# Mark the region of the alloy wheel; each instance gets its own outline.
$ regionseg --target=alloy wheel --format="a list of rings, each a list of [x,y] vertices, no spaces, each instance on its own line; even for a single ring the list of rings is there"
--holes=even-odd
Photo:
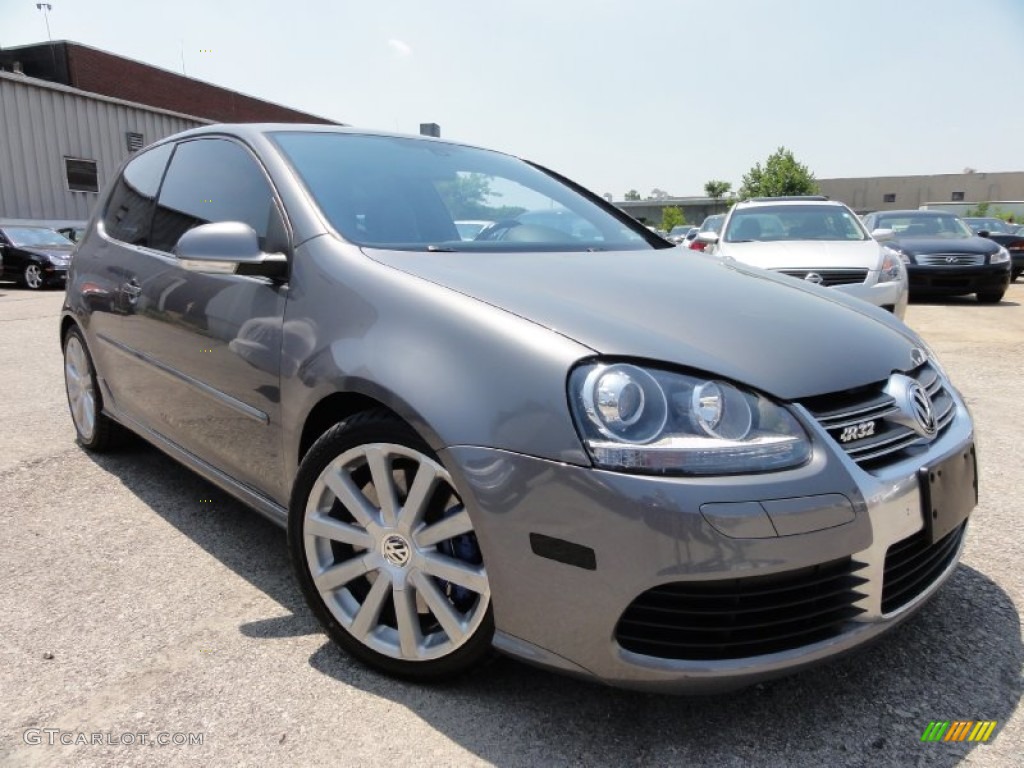
[[[78,335],[71,335],[66,343],[64,368],[66,387],[72,418],[79,433],[86,442],[93,438],[96,426],[96,401],[92,374],[89,361]]]
[[[367,648],[396,660],[420,662],[447,657],[469,641],[484,620],[491,600],[488,580],[470,517],[454,488],[449,473],[435,460],[415,449],[392,443],[371,443],[345,451],[320,471],[306,502],[302,531],[305,560],[315,588],[331,615],[352,638]]]
[[[38,290],[42,288],[44,283],[44,279],[42,271],[38,265],[34,264],[29,264],[24,271],[24,280],[27,287],[34,290]]]

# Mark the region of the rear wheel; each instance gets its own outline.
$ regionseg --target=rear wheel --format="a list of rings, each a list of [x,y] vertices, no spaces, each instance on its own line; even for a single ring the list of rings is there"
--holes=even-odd
[[[1001,302],[1007,289],[1003,289],[988,291],[981,291],[977,292],[976,296],[979,303],[988,304],[995,304]]]
[[[469,670],[488,655],[494,631],[488,579],[473,524],[447,472],[424,441],[403,422],[385,411],[370,411],[340,422],[318,439],[301,464],[291,500],[289,516],[289,544],[293,565],[304,595],[331,638],[359,660],[388,673],[419,680],[448,678]]]
[[[64,370],[67,398],[76,433],[77,442],[87,449],[98,452],[110,450],[121,445],[126,434],[125,429],[102,413],[102,402],[92,361],[81,332],[77,327],[72,327],[64,338]]]

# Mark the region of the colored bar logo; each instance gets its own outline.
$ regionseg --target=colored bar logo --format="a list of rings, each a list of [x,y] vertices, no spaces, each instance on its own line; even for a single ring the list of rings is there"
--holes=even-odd
[[[954,741],[987,742],[995,729],[998,721],[932,721],[926,728],[921,738],[922,742]]]

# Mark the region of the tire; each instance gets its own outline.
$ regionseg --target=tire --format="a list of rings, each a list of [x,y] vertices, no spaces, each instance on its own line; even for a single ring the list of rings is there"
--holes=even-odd
[[[94,366],[83,336],[77,325],[72,327],[64,338],[64,367],[65,385],[69,408],[76,433],[76,441],[83,447],[94,452],[106,452],[121,446],[127,435],[125,429],[102,413],[102,398],[98,385]]]
[[[30,263],[23,269],[21,281],[24,286],[31,290],[42,290],[45,285],[45,278],[41,268],[38,264]]]
[[[490,655],[494,629],[489,584],[472,523],[447,472],[427,444],[407,424],[385,410],[371,410],[339,422],[318,439],[301,462],[289,505],[288,541],[293,568],[307,602],[331,638],[356,659],[387,674],[418,681],[438,681],[464,674]],[[388,489],[382,496],[377,489],[386,485]]]
[[[981,291],[977,292],[976,297],[978,302],[984,304],[996,304],[1002,301],[1006,291],[1006,288],[992,291]]]
[[[1020,276],[1024,270],[1014,270],[1011,277],[1011,282],[1015,282]]]

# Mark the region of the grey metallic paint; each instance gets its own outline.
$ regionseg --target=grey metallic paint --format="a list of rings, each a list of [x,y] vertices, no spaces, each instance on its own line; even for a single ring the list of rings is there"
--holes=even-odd
[[[283,525],[306,420],[323,399],[347,392],[369,397],[399,414],[438,451],[473,519],[490,581],[499,648],[538,664],[627,686],[666,690],[733,687],[809,664],[872,638],[922,604],[937,586],[893,616],[880,616],[881,566],[887,546],[922,528],[916,472],[922,462],[953,453],[973,438],[970,417],[960,400],[954,425],[922,457],[869,474],[851,461],[798,405],[793,409],[812,438],[813,454],[807,465],[782,472],[721,478],[646,477],[592,469],[570,416],[565,385],[572,367],[599,354],[713,373],[788,400],[860,386],[912,368],[919,339],[893,316],[842,294],[676,249],[619,253],[473,254],[361,250],[332,232],[260,126],[199,128],[186,136],[231,134],[257,154],[287,214],[292,243],[290,278],[285,284],[257,277],[187,273],[169,256],[113,242],[94,219],[71,265],[63,322],[80,324],[95,360],[108,414],[272,519]],[[622,611],[639,592],[668,581],[784,571],[852,554],[870,564],[873,585],[856,630],[815,646],[740,661],[687,663],[638,656],[618,648],[612,633]],[[709,504],[763,504],[807,533],[739,525],[725,534],[708,522]],[[598,566],[592,571],[537,557],[529,550],[532,531],[594,548]],[[187,312],[168,312],[159,295],[181,279]],[[846,517],[836,517],[837,495],[850,504]],[[142,290],[137,301],[124,293],[134,279]]]

